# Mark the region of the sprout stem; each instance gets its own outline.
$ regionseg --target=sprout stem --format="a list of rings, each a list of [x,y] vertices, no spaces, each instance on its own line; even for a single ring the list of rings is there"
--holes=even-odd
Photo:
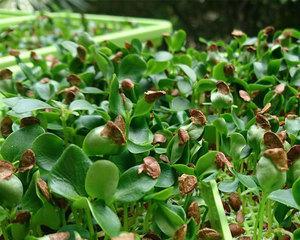
[[[93,225],[92,220],[91,214],[89,210],[90,209],[85,209],[87,223],[90,235],[90,239],[93,240],[95,239],[95,234]]]
[[[254,240],[259,240],[263,239],[262,236],[263,232],[263,228],[264,212],[266,204],[267,198],[267,196],[264,192],[262,195],[262,198],[259,204],[259,209],[257,217],[254,228]],[[257,231],[258,229],[258,233]]]
[[[124,231],[128,231],[128,204],[124,204],[123,211],[124,211],[124,215],[123,219],[124,223],[123,221],[124,227],[123,225]]]

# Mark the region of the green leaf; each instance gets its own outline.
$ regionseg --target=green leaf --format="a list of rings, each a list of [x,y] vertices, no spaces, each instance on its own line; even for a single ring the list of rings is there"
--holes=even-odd
[[[22,183],[19,179],[19,178],[14,175],[13,175],[8,179],[0,179],[0,206],[7,208],[12,209],[18,205],[21,202],[23,194],[23,187]]]
[[[146,201],[152,200],[161,201],[165,201],[169,199],[173,194],[174,196],[174,187],[171,187],[164,189],[158,192],[153,193],[145,196],[144,199]]]
[[[163,62],[155,61],[154,59],[150,59],[147,63],[147,71],[146,75],[150,75],[160,73],[162,72],[168,67],[169,63],[167,62]]]
[[[198,177],[207,170],[211,168],[215,168],[215,162],[216,154],[219,152],[215,151],[209,151],[209,152],[200,157],[197,161],[195,168],[195,173]]]
[[[157,62],[163,62],[170,61],[173,57],[174,56],[170,53],[166,51],[157,51],[159,52],[155,53],[154,58]]]
[[[297,178],[299,179],[295,181],[292,187],[292,193],[295,201],[298,205],[298,210],[300,206],[300,178]]]
[[[135,54],[130,54],[125,57],[122,60],[119,66],[119,77],[120,79],[129,78],[137,82],[139,81],[143,74],[147,69],[147,65],[146,63],[139,55]]]
[[[116,191],[118,185],[119,177],[119,171],[116,165],[110,161],[104,160],[100,160],[93,163],[88,170],[85,181],[85,187],[86,191],[91,197],[105,200],[107,202],[111,200]]]
[[[186,65],[182,64],[177,64],[177,67],[178,65],[180,69],[187,75],[190,80],[191,85],[192,84],[196,82],[197,81],[197,77],[195,71],[193,69]]]
[[[230,156],[232,157],[233,161],[236,161],[240,159],[241,158],[241,154],[243,149],[246,145],[246,141],[244,137],[240,134],[236,132],[235,132],[230,135]]]
[[[172,186],[174,184],[175,180],[175,175],[172,168],[169,165],[161,163],[161,165],[160,163],[161,173],[157,180],[157,182],[155,186],[156,187],[166,188]]]
[[[239,181],[236,177],[233,181],[225,180],[219,183],[218,188],[219,190],[223,192],[228,193],[236,192],[237,189],[239,184]]]
[[[129,152],[131,152],[133,154],[137,154],[147,152],[153,149],[155,147],[151,144],[137,144],[129,140],[128,140],[127,144],[127,148]]]
[[[283,204],[289,207],[295,208],[300,210],[300,205],[299,207],[293,197],[292,190],[293,189],[280,189],[275,191],[274,191],[269,194],[268,198],[272,200]]]
[[[218,132],[222,134],[227,135],[228,131],[225,119],[221,117],[213,121],[213,124],[216,128]]]
[[[85,100],[81,99],[80,100],[76,100],[72,101],[69,107],[70,110],[73,111],[80,111],[78,110],[83,111],[81,110],[88,111],[90,115],[91,114],[95,111],[95,106],[92,105],[92,104]]]
[[[184,222],[182,218],[175,212],[170,209],[167,205],[163,204],[159,204],[156,211],[154,213],[154,220],[157,225],[161,231],[165,234],[170,237],[174,235],[177,229],[184,224]]]
[[[109,207],[105,205],[102,201],[98,200],[99,201],[92,202],[88,201],[88,204],[90,209],[93,216],[96,221],[104,231],[106,233],[111,237],[119,235],[121,228],[121,224],[119,219],[116,213],[112,211]]]
[[[255,62],[253,63],[254,71],[254,72],[257,78],[259,79],[263,77],[266,73],[267,69],[267,66],[263,63],[259,62]]]
[[[37,170],[33,175],[28,188],[23,197],[21,203],[22,209],[24,209],[32,212],[36,212],[43,206],[43,202],[39,196],[38,197],[37,188],[37,180],[39,177],[39,173]]]
[[[99,50],[97,50],[94,46],[93,51],[95,60],[98,67],[103,74],[105,78],[107,81],[111,79],[113,75],[114,71],[114,67],[112,61],[103,53]]]
[[[115,197],[116,200],[122,202],[132,202],[137,201],[143,197],[148,192],[152,189],[153,189],[157,181],[153,179],[144,173],[138,174],[138,167],[140,166],[134,166],[122,174],[120,178],[119,183]]]
[[[203,196],[203,198],[208,207],[208,217],[213,229],[217,230],[221,235],[223,240],[224,239],[228,239],[228,240],[232,239],[231,233],[229,227],[225,214],[222,202],[218,191],[217,184],[214,180],[211,180],[211,181],[207,183],[203,182],[200,182],[200,190]]]
[[[133,117],[140,117],[144,115],[149,114],[152,109],[154,105],[154,103],[148,103],[145,99],[144,97],[140,97],[136,105],[135,104],[134,113]]]
[[[66,148],[61,156],[53,167],[50,173],[49,180],[48,184],[52,191],[57,194],[70,200],[73,201],[82,196],[86,196],[85,186],[85,182],[86,174],[91,164],[92,164],[90,160],[82,150],[77,146],[71,144]]]
[[[120,114],[124,116],[125,112],[121,97],[119,93],[119,83],[118,78],[114,75],[110,86],[109,103],[109,110],[113,113],[117,115]]]
[[[37,125],[33,125],[35,126],[30,126],[23,128],[20,129],[14,132],[7,137],[2,145],[1,150],[1,154],[4,159],[11,162],[17,157],[23,153],[23,152],[31,147],[34,140],[40,135],[44,133],[44,129]]]
[[[31,220],[33,225],[35,226],[39,226],[43,225],[55,230],[57,230],[61,225],[61,213],[59,208],[54,206],[47,202],[45,202],[41,209],[38,210],[33,216]]]
[[[223,62],[218,63],[215,67],[214,65],[212,76],[212,77],[217,80],[221,80],[226,81],[227,78],[226,77],[224,72],[224,68],[227,63]]]
[[[191,104],[190,104],[189,100],[183,97],[176,97],[174,98],[173,98],[170,104],[170,108],[174,111],[178,112],[179,111],[183,111],[191,108]]]
[[[172,36],[168,37],[166,37],[166,42],[168,46],[170,51],[173,52],[180,51],[183,46],[184,46],[186,39],[186,35],[185,31],[181,30],[177,30],[179,31],[174,32]]]
[[[43,109],[49,108],[53,108],[53,107],[46,103],[40,100],[34,99],[22,99],[17,102],[17,104],[11,109],[17,113],[21,114],[22,113],[30,112]]]
[[[37,165],[41,168],[47,171],[51,171],[52,168],[62,153],[64,149],[64,144],[63,140],[54,134],[50,133],[43,133],[36,138],[32,144],[32,150],[34,151],[36,158]]]

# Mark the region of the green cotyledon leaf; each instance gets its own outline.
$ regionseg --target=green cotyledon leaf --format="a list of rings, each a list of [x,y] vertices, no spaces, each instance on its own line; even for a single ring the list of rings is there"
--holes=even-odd
[[[82,196],[87,196],[85,188],[85,182],[86,174],[88,170],[92,163],[91,161],[82,150],[82,149],[75,145],[71,144],[64,151],[61,156],[51,170],[48,182],[50,189],[55,193],[72,201],[73,201]]]

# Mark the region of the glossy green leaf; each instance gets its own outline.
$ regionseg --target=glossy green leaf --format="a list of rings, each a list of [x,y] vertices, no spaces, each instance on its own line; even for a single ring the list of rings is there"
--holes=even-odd
[[[32,150],[34,151],[36,159],[37,165],[43,169],[47,171],[51,171],[52,168],[62,153],[64,149],[64,143],[62,139],[55,135],[51,133],[43,133],[36,138],[32,144]]]
[[[130,54],[125,57],[122,60],[119,67],[119,77],[120,79],[129,78],[135,81],[139,81],[144,72],[147,70],[147,65],[145,61],[139,56],[136,54]]]
[[[93,163],[88,170],[86,175],[85,184],[85,188],[88,195],[94,198],[102,199],[106,201],[110,201],[116,191],[118,185],[119,177],[119,171],[116,165],[110,161],[104,160],[100,160]]]
[[[115,197],[116,200],[122,202],[132,202],[137,201],[140,199],[148,192],[154,187],[157,181],[153,179],[144,173],[138,174],[138,166],[134,166],[122,174],[120,178],[119,183]]]
[[[52,108],[52,106],[40,100],[34,99],[22,99],[17,102],[17,104],[11,109],[17,113],[21,114],[22,113],[30,112],[43,109]]]
[[[207,170],[211,168],[215,168],[215,162],[216,154],[219,152],[215,151],[209,151],[209,152],[200,157],[197,161],[195,168],[195,173],[198,177]]]
[[[74,145],[69,145],[64,151],[61,156],[51,170],[48,183],[50,188],[53,192],[70,200],[73,201],[82,196],[86,196],[85,186],[85,182],[86,174],[89,168],[92,164],[90,160],[85,154],[79,147]]]
[[[33,125],[35,126],[30,126],[23,128],[22,128],[11,134],[9,136],[4,142],[1,147],[1,154],[4,159],[8,161],[12,161],[21,154],[27,149],[31,147],[34,140],[40,135],[44,133],[44,129],[37,125]]]
[[[176,231],[180,226],[184,224],[184,222],[182,218],[175,212],[171,210],[168,206],[163,204],[159,204],[154,214],[154,220],[155,222],[163,233],[170,237],[173,236]]]
[[[88,201],[88,204],[90,209],[93,216],[96,221],[104,231],[106,233],[110,236],[115,236],[119,235],[121,228],[121,224],[119,219],[116,213],[112,211],[109,207],[104,204],[99,199],[98,201],[92,202]]]
[[[300,206],[298,206],[293,197],[292,190],[293,189],[280,189],[275,191],[274,191],[269,194],[268,198],[272,200],[283,204],[289,207],[296,208],[296,209],[300,209]]]
[[[295,201],[298,205],[298,210],[300,206],[300,178],[297,178],[299,179],[295,181],[292,187],[292,193]]]

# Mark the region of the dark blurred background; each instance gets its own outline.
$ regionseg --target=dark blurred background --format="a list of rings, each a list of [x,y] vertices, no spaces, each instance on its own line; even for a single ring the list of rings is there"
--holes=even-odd
[[[197,43],[199,36],[204,38],[213,39],[225,39],[230,36],[230,32],[235,28],[240,29],[250,35],[256,35],[259,30],[266,26],[271,25],[278,29],[282,29],[288,27],[299,28],[300,24],[300,0],[50,0],[27,0],[34,9],[45,9],[56,10],[69,8],[79,12],[83,12],[104,14],[168,19],[173,23],[174,29],[183,28],[188,32],[189,39],[191,43]],[[26,0],[18,0],[20,8],[20,3]],[[9,0],[0,0],[4,2]]]

